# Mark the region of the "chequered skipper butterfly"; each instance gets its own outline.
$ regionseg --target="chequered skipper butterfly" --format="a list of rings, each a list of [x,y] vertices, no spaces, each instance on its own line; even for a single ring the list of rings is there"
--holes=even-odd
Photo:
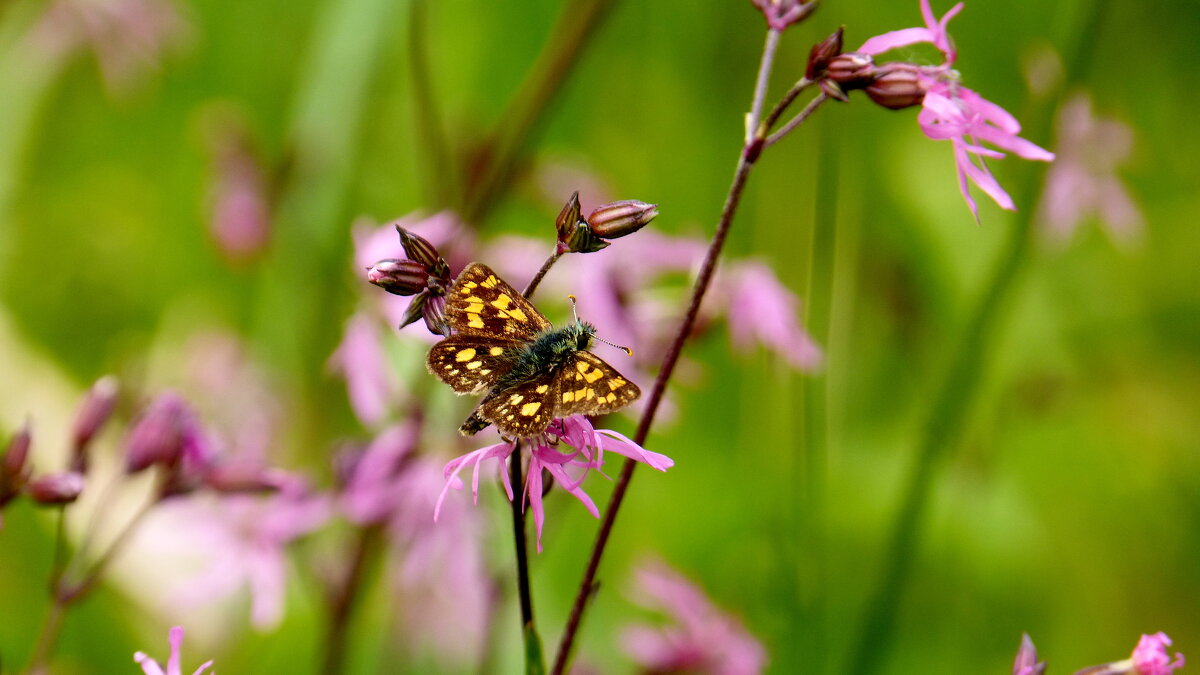
[[[428,353],[427,368],[459,394],[487,393],[460,428],[461,434],[472,435],[493,423],[505,437],[516,439],[539,435],[553,419],[577,414],[597,415],[616,411],[637,399],[641,390],[588,350],[595,338],[595,326],[578,320],[556,329],[532,304],[485,265],[473,262],[456,278],[447,296],[446,318],[455,334],[437,343]]]

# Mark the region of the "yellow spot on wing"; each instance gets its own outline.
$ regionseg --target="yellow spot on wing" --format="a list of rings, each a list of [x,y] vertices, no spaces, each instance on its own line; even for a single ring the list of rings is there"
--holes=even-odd
[[[478,314],[482,312],[484,308],[483,304],[479,302],[473,303],[464,308],[465,312]]]
[[[506,294],[501,294],[498,298],[490,303],[491,305],[499,310],[506,310],[512,302],[512,299]]]
[[[523,395],[519,394],[513,394],[510,398],[510,403],[514,405],[521,403],[524,399]]]
[[[467,348],[458,352],[455,357],[455,360],[459,362],[464,362],[472,360],[476,354],[476,350],[473,348]]]
[[[545,385],[541,385],[536,388],[536,393],[543,394],[547,392],[549,387],[550,386],[543,384]]]
[[[541,402],[530,402],[522,406],[520,413],[525,416],[533,416],[541,406]]]
[[[484,326],[479,314],[469,314],[468,316],[469,320],[466,326],[473,328],[482,329]]]
[[[600,369],[596,369],[589,373],[584,375],[587,382],[592,383],[599,379],[603,377],[603,373]]]
[[[478,361],[473,361],[467,364],[466,367],[469,370],[473,370],[482,367],[482,361]]]
[[[503,353],[504,349],[500,347],[492,347],[489,351],[490,356],[498,356]]]
[[[562,395],[562,401],[565,403],[572,402],[574,399],[574,392],[564,392]]]
[[[618,377],[608,382],[610,389],[614,391],[619,388],[624,386],[627,382],[622,378]]]
[[[523,322],[528,321],[528,316],[521,310],[516,308],[508,310],[508,314],[513,318],[519,321]]]
[[[609,393],[605,399],[607,402],[611,403],[615,401],[617,396],[613,393]]]
[[[497,286],[498,282],[497,278],[493,275],[489,275],[487,279],[482,282],[481,285],[486,288],[493,288]]]
[[[577,361],[576,366],[577,370],[582,374],[587,373],[589,369],[589,365],[582,361]]]

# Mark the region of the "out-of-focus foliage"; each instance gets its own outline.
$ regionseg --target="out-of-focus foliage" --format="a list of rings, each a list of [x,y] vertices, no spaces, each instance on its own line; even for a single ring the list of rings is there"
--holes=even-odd
[[[190,30],[159,68],[124,88],[107,88],[92,57],[51,53],[28,36],[47,2],[0,3],[0,429],[5,437],[30,415],[44,464],[51,464],[77,397],[97,376],[111,372],[147,393],[173,384],[164,360],[193,334],[218,327],[242,335],[285,403],[279,463],[330,481],[329,452],[338,439],[363,436],[346,403],[344,385],[325,366],[366,279],[352,271],[350,223],[363,214],[381,221],[437,206],[433,170],[414,116],[409,3],[382,0],[194,2],[178,6]],[[1200,415],[1200,285],[1197,281],[1200,140],[1191,130],[1200,66],[1194,57],[1200,6],[1178,0],[1149,13],[1136,4],[1110,2],[1082,81],[1061,85],[1090,91],[1095,109],[1132,127],[1135,149],[1122,174],[1144,213],[1145,231],[1135,246],[1117,247],[1090,221],[1064,246],[1036,246],[995,326],[962,446],[952,448],[939,472],[898,609],[898,631],[883,672],[1005,673],[1024,630],[1057,672],[1121,657],[1143,632],[1167,631],[1183,653],[1200,652]],[[957,192],[949,148],[922,137],[910,111],[886,112],[855,96],[849,105],[828,105],[811,124],[766,154],[747,192],[729,244],[730,255],[761,257],[827,323],[825,371],[814,378],[782,368],[774,355],[733,355],[723,337],[696,343],[689,354],[704,370],[674,386],[675,420],[658,426],[646,445],[676,459],[670,473],[638,476],[617,527],[577,657],[607,673],[631,668],[617,647],[618,627],[642,613],[623,596],[633,563],[653,552],[688,573],[764,642],[776,672],[845,672],[870,592],[884,566],[891,527],[937,387],[1016,217],[985,202],[976,226]],[[618,1],[541,127],[515,186],[483,226],[483,238],[519,232],[553,242],[553,218],[570,191],[550,197],[536,179],[555,165],[596,177],[614,193],[659,204],[654,229],[709,236],[737,158],[764,27],[749,1]],[[562,3],[458,1],[427,6],[424,34],[436,106],[461,162],[486,139],[548,34]],[[1036,55],[1074,49],[1093,3],[969,2],[952,25],[965,81],[1019,116],[1039,111],[1021,70]],[[269,250],[250,261],[228,261],[209,236],[213,126],[231,116],[243,124],[281,188]],[[218,672],[310,672],[319,658],[323,620],[315,567],[292,576],[287,616],[277,630],[256,633],[240,610],[217,629],[189,631],[187,664],[214,657]],[[21,503],[6,511],[0,537],[0,655],[5,665],[22,665],[44,610],[55,521]],[[134,672],[133,651],[162,652],[167,624],[113,584],[70,613],[54,672]],[[561,493],[550,500],[544,552],[532,561],[540,631],[551,648],[565,619],[597,523]],[[917,3],[829,2],[784,40],[772,85],[777,93],[800,76],[810,45],[845,24],[848,44],[917,22]],[[425,672],[429,665],[399,653],[387,583],[377,582],[352,629],[351,672]],[[819,198],[836,236],[830,298],[810,301],[810,248]],[[1010,160],[992,165],[1024,211],[1044,168]],[[511,565],[511,543],[494,489],[479,504],[497,514],[486,540],[498,570]],[[825,443],[814,447],[801,410],[817,390],[825,398]],[[499,662],[517,664],[517,609],[503,605]],[[1032,141],[1054,149],[1049,119],[1030,127]],[[302,549],[306,565],[337,553]],[[116,453],[120,438],[109,433],[98,452]],[[603,510],[607,488],[591,487]]]

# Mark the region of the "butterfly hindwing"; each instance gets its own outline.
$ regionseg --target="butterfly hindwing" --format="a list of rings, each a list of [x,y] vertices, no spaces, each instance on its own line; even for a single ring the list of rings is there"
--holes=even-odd
[[[560,383],[554,373],[546,373],[515,386],[491,393],[482,400],[473,414],[493,424],[508,438],[532,437],[540,434],[558,414],[556,404]]]
[[[446,315],[452,329],[459,334],[530,340],[551,327],[549,321],[527,300],[487,266],[480,263],[471,263],[459,274],[450,290],[447,299]]]
[[[503,338],[493,338],[470,335],[454,335],[439,342],[430,349],[427,358],[427,366],[430,372],[449,385],[458,394],[478,394],[494,386],[504,374],[511,370],[514,360],[525,345],[520,341]]]
[[[640,396],[640,389],[632,382],[626,379],[611,366],[589,351],[579,351],[574,354],[573,360],[567,363],[559,374],[560,391],[556,403],[556,416],[563,417],[575,414],[598,415],[613,412],[631,403]]]

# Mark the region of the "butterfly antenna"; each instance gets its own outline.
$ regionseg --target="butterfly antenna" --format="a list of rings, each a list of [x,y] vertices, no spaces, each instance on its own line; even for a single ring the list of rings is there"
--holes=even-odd
[[[607,341],[593,334],[591,337],[597,341],[624,351],[629,356],[633,356],[633,351],[628,347],[617,345]],[[571,301],[573,314],[574,318],[577,323],[579,322],[577,311],[577,298],[573,295],[567,295],[568,299]]]

